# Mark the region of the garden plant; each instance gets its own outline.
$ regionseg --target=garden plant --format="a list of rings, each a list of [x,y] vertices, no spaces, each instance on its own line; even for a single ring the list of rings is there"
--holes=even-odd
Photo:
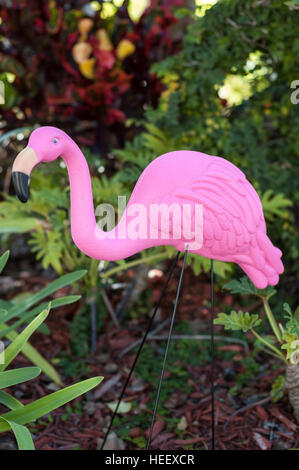
[[[247,295],[254,295],[262,300],[264,311],[272,331],[270,335],[261,335],[259,331],[261,326],[262,320],[258,314],[251,314],[247,312],[233,310],[228,314],[221,312],[215,320],[215,324],[223,325],[226,330],[236,331],[249,332],[255,337],[258,348],[264,350],[269,354],[283,361],[285,365],[285,377],[280,382],[280,387],[278,391],[281,393],[284,386],[288,391],[290,401],[294,409],[297,420],[299,422],[299,314],[299,308],[298,306],[293,314],[288,303],[283,303],[284,317],[284,324],[277,322],[269,305],[269,300],[277,291],[272,287],[262,290],[257,289],[247,278],[241,278],[240,281],[235,280],[223,286],[234,294]]]
[[[0,416],[0,433],[9,430],[14,433],[19,450],[34,450],[34,442],[30,432],[25,425],[31,423],[61,406],[94,388],[102,381],[103,377],[94,377],[57,391],[47,396],[25,405],[5,390],[18,384],[34,379],[42,372],[47,373],[50,378],[61,385],[61,380],[53,368],[28,342],[33,333],[42,326],[49,313],[52,306],[50,302],[46,308],[42,305],[28,312],[29,307],[51,293],[51,289],[28,299],[26,305],[17,305],[18,309],[13,312],[13,306],[7,310],[1,309],[1,317],[0,324],[2,337],[6,335],[12,342],[5,348],[1,348],[0,379],[0,404],[11,411],[2,412]],[[13,368],[6,370],[20,352],[24,354],[38,367]],[[78,300],[78,296],[56,299],[55,307]],[[2,271],[9,256],[8,251],[0,257],[0,272]],[[19,321],[8,327],[3,320],[9,321],[17,315],[21,317]],[[20,333],[15,332],[16,327],[23,323],[30,321]],[[60,281],[60,286],[55,288],[61,287],[64,283]],[[68,283],[73,281],[69,279]]]

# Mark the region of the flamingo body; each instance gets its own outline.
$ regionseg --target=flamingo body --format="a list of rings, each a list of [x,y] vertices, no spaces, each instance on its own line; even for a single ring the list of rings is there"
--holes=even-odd
[[[165,154],[152,161],[141,174],[136,184],[120,222],[113,230],[106,232],[100,230],[95,220],[89,171],[86,161],[80,149],[70,137],[61,130],[51,127],[42,127],[32,133],[29,140],[29,148],[34,150],[38,161],[50,161],[60,156],[65,160],[69,173],[71,193],[71,227],[73,239],[81,251],[96,259],[115,260],[124,258],[149,247],[165,245],[174,245],[179,251],[184,251],[196,226],[196,206],[201,205],[203,210],[201,247],[197,249],[190,244],[190,251],[209,258],[238,263],[258,289],[277,284],[283,269],[280,250],[274,246],[268,237],[261,203],[257,193],[242,171],[230,162],[222,158],[194,151],[176,151]],[[163,215],[153,221],[150,210],[152,204],[181,207],[183,216],[180,221],[181,227],[176,222],[174,215],[169,215],[168,225],[171,238],[165,238],[162,227]],[[136,225],[136,210],[139,206],[141,210]],[[190,235],[183,230],[184,224],[189,226]],[[135,236],[140,229],[144,231],[142,237]],[[184,214],[183,207],[188,206],[188,211]],[[130,228],[132,236],[127,236]],[[155,237],[150,236],[155,232]]]
[[[283,265],[281,261],[281,251],[273,245],[266,233],[266,226],[261,203],[257,193],[242,171],[230,162],[222,158],[193,151],[174,151],[161,156],[152,161],[141,175],[137,182],[128,205],[137,201],[147,205],[152,202],[174,204],[182,204],[187,203],[203,205],[203,246],[198,250],[192,251],[205,257],[209,258],[238,263],[255,285],[259,288],[277,284],[279,278],[279,274],[283,272]],[[171,242],[178,250],[183,251],[188,239],[182,238],[176,242]]]

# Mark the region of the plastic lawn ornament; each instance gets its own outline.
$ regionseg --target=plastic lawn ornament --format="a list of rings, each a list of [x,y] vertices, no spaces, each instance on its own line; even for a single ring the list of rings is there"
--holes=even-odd
[[[67,165],[70,180],[71,198],[71,228],[73,240],[80,250],[92,258],[112,261],[128,257],[149,247],[164,245],[172,245],[180,251],[184,251],[189,244],[189,252],[197,253],[208,258],[238,263],[258,289],[277,284],[283,269],[280,250],[274,246],[268,237],[260,199],[242,171],[225,159],[192,151],[178,151],[167,153],[153,160],[143,172],[137,182],[120,222],[112,231],[104,232],[99,229],[94,213],[91,182],[88,166],[82,152],[73,140],[65,132],[53,127],[41,127],[31,134],[28,145],[17,157],[13,166],[13,179],[18,198],[25,203],[28,197],[28,184],[31,171],[38,162],[50,162],[61,156]],[[162,205],[179,209],[181,217],[177,218],[166,209],[162,214],[162,220],[159,221],[154,209]],[[164,219],[169,214],[169,233],[164,233],[163,227],[167,226]],[[196,234],[198,228],[198,237],[192,240],[192,233]],[[199,212],[200,205],[203,209],[203,219]]]
[[[277,284],[283,269],[280,250],[273,245],[267,234],[261,202],[255,190],[241,170],[225,159],[194,151],[176,151],[167,153],[153,160],[141,174],[118,224],[115,228],[106,232],[101,230],[96,222],[93,203],[91,180],[87,162],[77,144],[64,132],[56,128],[47,126],[36,129],[31,135],[27,146],[17,157],[13,165],[12,174],[14,186],[19,199],[23,202],[27,202],[29,180],[32,169],[40,162],[50,162],[62,156],[66,164],[70,180],[71,214],[71,229],[73,241],[83,253],[95,259],[113,261],[131,256],[147,248],[164,245],[172,245],[178,250],[178,254],[172,266],[166,283],[140,347],[120,398],[119,403],[124,393],[155,315],[178,259],[180,251],[185,253],[163,364],[148,445],[149,449],[153,426],[158,404],[168,349],[179,296],[187,252],[199,254],[211,259],[211,282],[212,306],[211,313],[212,381],[212,418],[214,418],[213,324],[213,259],[237,263],[259,289]],[[212,419],[212,448],[214,448],[214,419]],[[108,430],[110,431],[114,417],[117,412],[116,408]]]

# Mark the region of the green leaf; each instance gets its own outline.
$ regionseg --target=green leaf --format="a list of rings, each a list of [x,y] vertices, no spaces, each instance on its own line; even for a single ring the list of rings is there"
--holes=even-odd
[[[1,299],[0,300],[0,309],[3,309],[8,310],[6,309],[12,306],[12,303],[8,301]]]
[[[31,238],[28,243],[33,246],[32,251],[36,253],[36,258],[42,260],[43,269],[47,269],[47,267],[52,266],[58,273],[62,273],[62,266],[61,262],[63,257],[65,246],[63,242],[62,234],[58,229],[44,231],[42,227],[38,227],[38,229],[33,233]]]
[[[293,205],[292,201],[286,198],[283,193],[278,193],[274,194],[274,192],[271,188],[270,190],[268,190],[262,195],[261,200],[265,217],[266,219],[270,221],[274,219],[274,216],[277,216],[281,218],[288,218],[289,212],[285,209]]]
[[[268,343],[269,345],[270,346],[275,347],[276,341],[275,337],[271,335],[266,335],[261,338],[266,342],[263,342],[258,338],[254,341],[254,345],[257,351],[258,350],[265,350],[265,343]]]
[[[37,367],[25,367],[27,368],[22,368],[9,370],[4,372],[0,372],[0,389],[6,388],[20,383],[28,381],[36,377],[41,373],[41,369]]]
[[[34,229],[37,227],[37,219],[26,217],[28,218],[19,218],[7,220],[8,219],[2,220],[0,218],[0,234],[24,233],[25,233]]]
[[[234,331],[241,330],[244,332],[246,332],[252,328],[258,326],[261,322],[256,313],[251,315],[247,312],[245,313],[239,310],[238,312],[232,311],[229,313],[231,314],[219,313],[217,318],[214,320],[214,324],[223,325],[226,330],[232,330]]]
[[[288,314],[284,317],[289,319],[288,320],[287,324],[286,322],[286,327],[289,331],[289,332],[294,334],[298,337],[296,338],[299,339],[299,305],[296,309],[293,315],[289,305],[286,303],[283,304],[283,308],[287,313]]]
[[[9,426],[13,432],[15,436],[17,442],[18,448],[18,450],[33,450],[35,449],[33,441],[30,433],[28,429],[24,426],[7,419],[6,420],[3,416],[1,417],[0,418],[0,422],[5,421]]]
[[[211,267],[210,260],[204,257],[197,254],[188,253],[187,258],[187,264],[192,266],[195,276],[199,275],[202,271],[206,273],[210,271]],[[224,279],[225,277],[232,272],[232,265],[229,263],[216,260],[214,262],[214,274],[219,276]]]
[[[262,336],[258,334],[255,330],[251,330],[256,338],[255,342],[254,343],[256,350],[262,350],[266,352],[271,355],[273,355],[286,362],[284,354],[275,346],[276,342],[274,337],[270,335]]]
[[[0,308],[0,314],[1,320],[5,321],[4,320],[8,315],[8,311],[4,309]]]
[[[26,314],[22,315],[20,319],[5,329],[1,330],[0,328],[0,338],[7,335],[10,331],[14,330],[19,326],[28,321],[33,317],[34,317],[47,307],[48,302],[44,302],[28,312]],[[51,309],[56,308],[73,303],[79,300],[82,297],[79,295],[70,295],[72,296],[67,296],[54,299],[51,302]],[[42,324],[39,328],[39,332],[40,331],[46,334],[50,333],[46,325]],[[42,327],[46,327],[46,330],[41,330]],[[0,316],[1,314],[1,308],[0,310]]]
[[[2,415],[2,418],[13,421],[19,424],[26,424],[35,420],[47,414],[61,406],[94,388],[103,380],[103,377],[94,377],[70,386],[62,390],[53,393],[45,397],[39,399],[32,403],[26,405],[21,408],[6,413]],[[6,431],[9,427],[4,423],[0,423],[0,432]]]
[[[61,379],[59,375],[51,364],[28,342],[23,346],[22,352],[30,361],[38,367],[53,381],[60,386],[62,384]],[[18,337],[18,333],[14,331],[11,331],[5,335],[10,341],[14,341]],[[7,324],[0,325],[0,330],[7,328]]]
[[[283,331],[282,338],[285,343],[281,345],[281,349],[285,350],[286,352],[286,358],[289,363],[294,365],[298,364],[299,354],[299,340],[296,336],[295,334],[292,334],[287,331]]]
[[[14,317],[21,315],[25,311],[33,305],[52,294],[58,290],[82,278],[87,272],[86,270],[80,270],[62,276],[57,279],[49,284],[44,288],[35,294],[29,297],[20,305],[16,305],[9,309],[8,313],[8,317],[5,318],[5,322]],[[0,320],[1,323],[1,317]]]
[[[10,253],[8,249],[6,252],[1,255],[0,260],[0,273],[2,272],[6,264],[9,257],[9,253]]]
[[[284,303],[283,305],[283,309],[288,313],[291,318],[292,316],[292,312],[290,307],[288,303]]]
[[[4,351],[5,357],[5,363],[0,365],[0,371],[4,371],[7,367],[23,348],[26,343],[30,337],[42,322],[45,320],[49,313],[49,307],[48,310],[45,310],[38,315],[13,341]]]
[[[269,286],[265,289],[260,289],[256,288],[252,282],[247,277],[243,277],[239,280],[233,280],[223,286],[225,289],[229,290],[234,294],[249,295],[253,295],[261,297],[268,299],[276,293],[276,290],[271,286]]]
[[[1,390],[0,391],[0,403],[12,410],[14,410],[23,407],[24,405],[15,398],[6,392]]]
[[[49,329],[45,323],[44,323],[42,324],[41,324],[37,330],[37,331],[46,335],[50,335],[51,333]]]
[[[67,296],[56,298],[52,300],[51,301],[51,310],[54,308],[58,308],[62,306],[68,305],[78,301],[81,297],[80,295],[69,295],[71,296]],[[47,307],[48,303],[49,302],[45,302],[39,305],[25,314],[27,315],[21,318],[26,318],[26,322],[30,317],[34,316]]]
[[[283,397],[283,388],[285,384],[285,376],[283,375],[279,375],[274,381],[271,388],[270,395],[272,399],[272,401],[276,402],[278,400]]]

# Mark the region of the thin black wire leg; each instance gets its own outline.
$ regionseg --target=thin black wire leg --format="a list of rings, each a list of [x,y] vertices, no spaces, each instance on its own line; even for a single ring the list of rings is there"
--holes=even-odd
[[[215,351],[214,344],[214,278],[213,265],[213,261],[211,258],[211,322],[210,326],[211,342],[211,421],[212,419],[211,426],[211,430],[212,450],[216,449],[215,448],[215,386],[214,381],[215,377],[214,366],[214,349]]]
[[[100,450],[103,450],[105,444],[108,436],[110,432],[115,418],[118,411],[119,406],[132,375],[142,350],[144,344],[152,326],[154,320],[159,307],[164,296],[170,280],[180,255],[179,251],[172,263],[167,279],[164,285],[160,296],[156,305],[153,313],[145,333],[141,342],[133,363],[121,393],[116,407],[114,411],[109,425],[107,430]]]
[[[158,389],[155,404],[151,425],[148,440],[146,449],[148,450],[150,447],[153,429],[155,421],[160,396],[161,388],[163,380],[165,368],[168,352],[170,342],[174,323],[177,308],[183,277],[186,258],[188,250],[186,248],[185,252],[179,281],[176,297],[173,311],[171,321],[167,342],[165,350],[162,368],[161,374],[160,376]]]

